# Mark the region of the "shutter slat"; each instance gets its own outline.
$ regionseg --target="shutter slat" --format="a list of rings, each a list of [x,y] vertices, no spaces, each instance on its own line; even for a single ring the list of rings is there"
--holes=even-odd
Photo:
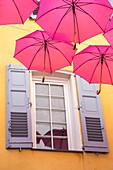
[[[80,114],[82,126],[83,141],[84,145],[84,149],[85,151],[96,152],[108,152],[108,147],[106,135],[104,123],[103,119],[101,106],[100,99],[99,95],[96,95],[96,93],[97,85],[95,85],[91,84],[91,85],[84,80],[78,76],[76,76],[78,91],[78,95],[80,107]]]
[[[5,147],[10,148],[30,148],[32,147],[31,130],[30,110],[29,101],[29,96],[30,98],[29,91],[29,72],[25,67],[12,65],[7,65],[6,71],[7,73],[7,121],[6,125],[7,131],[7,143],[6,141],[7,146]]]

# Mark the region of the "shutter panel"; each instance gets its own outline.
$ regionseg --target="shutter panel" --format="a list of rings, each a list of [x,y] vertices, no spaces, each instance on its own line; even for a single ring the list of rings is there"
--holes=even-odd
[[[106,135],[105,128],[103,120],[101,105],[100,100],[100,96],[98,95],[96,95],[96,91],[98,88],[98,86],[96,85],[87,83],[86,81],[81,78],[77,76],[76,77],[77,81],[78,93],[80,109],[80,114],[82,126],[83,139],[84,145],[84,149],[85,151],[98,152],[108,152],[108,148]]]
[[[30,99],[29,96],[29,72],[25,67],[12,65],[7,65],[6,72],[6,76],[7,76],[6,80],[7,88],[7,106],[6,110],[7,110],[6,126],[7,132],[6,147],[9,148],[30,148],[32,147],[31,134],[30,110],[29,99]]]

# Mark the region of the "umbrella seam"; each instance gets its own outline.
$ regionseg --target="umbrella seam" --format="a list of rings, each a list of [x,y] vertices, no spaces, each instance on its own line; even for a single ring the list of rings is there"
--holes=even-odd
[[[74,72],[80,68],[81,67],[88,62],[91,62],[89,61],[94,60],[94,58],[92,58],[88,60],[83,63],[77,67],[74,71]],[[95,58],[96,61],[96,57],[98,59],[97,55]],[[76,58],[75,59],[76,61]]]
[[[54,40],[54,37],[60,25],[60,24],[65,16],[71,11],[71,7],[68,8],[68,9],[64,14],[60,20],[56,28],[52,37]]]
[[[50,57],[50,53],[47,45],[47,50],[49,61],[51,73],[54,72],[52,70],[52,66]]]
[[[29,67],[28,68],[29,71],[35,58],[38,52],[43,48],[43,43],[41,47],[40,45],[40,49],[39,47],[38,51],[36,51],[36,52],[30,63]]]
[[[58,49],[58,48],[51,44],[47,44],[50,45],[51,48],[55,49],[61,53],[68,62],[70,64],[71,64],[69,60],[67,58],[63,53],[63,52]]]
[[[91,83],[92,80],[97,67],[98,67],[98,66],[100,62],[99,60],[98,63],[96,65],[94,71],[93,69],[93,73],[90,79],[89,83]]]
[[[63,5],[58,7],[53,8],[50,10],[46,12],[39,17],[37,17],[36,21],[37,21],[44,16],[50,12],[57,9],[63,9],[61,7],[69,8],[64,6],[66,6],[67,5]]]
[[[79,9],[78,9],[80,12],[84,12],[84,14],[88,15],[100,28],[104,32],[103,28],[99,24],[88,12],[84,11],[82,8],[80,8],[80,6],[78,7]],[[81,10],[80,10],[81,9]]]
[[[37,43],[31,44],[28,46],[20,50],[19,52],[15,54],[15,56],[22,52],[28,48],[33,46],[38,45]],[[39,45],[40,45],[40,44]]]
[[[23,24],[24,22],[21,15],[15,2],[15,0],[11,0],[13,1],[15,6],[17,10],[19,15],[22,22]]]
[[[110,70],[107,63],[106,59],[104,59],[104,62],[108,70],[111,82],[112,86],[113,84],[113,82]]]

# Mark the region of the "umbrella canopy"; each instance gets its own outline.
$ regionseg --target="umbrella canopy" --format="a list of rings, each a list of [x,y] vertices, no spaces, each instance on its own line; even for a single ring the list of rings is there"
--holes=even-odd
[[[100,85],[100,90],[96,93],[99,93],[101,89],[101,83],[108,84],[112,84],[113,86],[113,48],[110,46],[88,46],[87,48],[75,55],[73,62],[74,62],[74,73],[78,75],[83,78],[90,83],[99,83]]]
[[[108,24],[108,25],[105,32],[104,36],[112,47],[113,47],[113,17],[112,17],[109,23]]]
[[[30,70],[37,70],[45,72],[49,72],[51,73],[66,66],[67,66],[71,65],[72,61],[72,57],[73,57],[75,52],[76,51],[72,50],[71,45],[60,41],[56,41],[51,39],[47,34],[46,32],[42,31],[36,31],[16,41],[16,47],[14,57],[20,61],[22,63]]]
[[[36,0],[0,0],[0,25],[13,24],[20,24],[25,22],[25,21],[30,15],[33,11],[34,10],[36,9],[38,5]]]
[[[108,1],[109,0],[55,0],[57,1],[49,0],[41,0],[40,6],[38,14],[36,21],[53,39],[57,39],[64,40],[74,42],[74,45],[77,41],[79,43],[87,39],[100,33],[104,32],[107,23],[110,17],[113,12],[113,9]]]

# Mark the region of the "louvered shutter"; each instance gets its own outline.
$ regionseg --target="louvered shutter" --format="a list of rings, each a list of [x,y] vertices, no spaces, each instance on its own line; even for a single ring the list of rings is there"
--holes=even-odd
[[[80,112],[82,127],[83,136],[84,148],[85,151],[98,152],[108,152],[108,148],[106,135],[105,128],[103,120],[101,105],[100,100],[100,96],[95,94],[98,87],[97,85],[87,83],[86,81],[81,78],[77,76],[76,76],[78,91],[79,102],[80,108]]]
[[[30,148],[32,147],[31,134],[31,130],[30,115],[29,96],[29,72],[25,67],[12,65],[7,65],[6,70],[6,74],[7,94],[6,98],[7,102],[7,106],[6,111],[7,109],[6,121],[6,125],[7,133],[6,138],[7,136],[6,143],[6,147],[9,148]]]

